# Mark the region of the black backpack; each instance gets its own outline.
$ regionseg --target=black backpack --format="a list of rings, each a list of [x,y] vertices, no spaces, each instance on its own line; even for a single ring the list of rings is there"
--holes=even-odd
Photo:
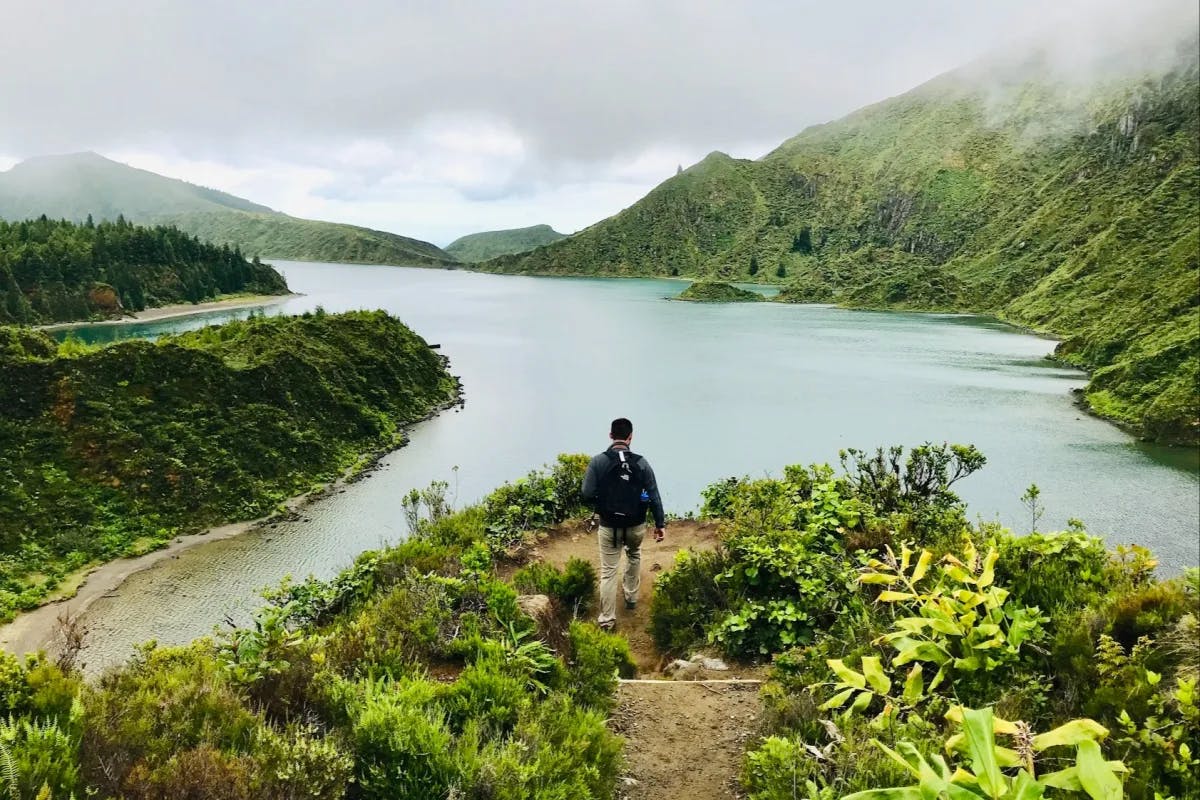
[[[613,528],[629,528],[645,523],[647,504],[642,501],[642,493],[645,488],[641,471],[639,467],[641,457],[627,450],[608,450],[609,468],[599,482],[597,510],[603,525]]]

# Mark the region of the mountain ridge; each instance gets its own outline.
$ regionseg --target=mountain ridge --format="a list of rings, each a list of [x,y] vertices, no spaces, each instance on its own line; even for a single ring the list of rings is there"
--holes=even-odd
[[[1197,213],[1200,133],[1197,54],[1184,52],[1171,69],[1119,79],[1107,74],[1093,85],[1057,86],[1014,66],[980,83],[978,66],[952,73],[828,123],[809,127],[756,161],[734,159],[716,152],[652,189],[641,201],[569,238],[523,255],[499,257],[478,266],[488,271],[534,274],[669,276],[784,283],[780,300],[839,303],[846,306],[985,313],[1062,338],[1057,357],[1093,373],[1084,397],[1090,410],[1130,426],[1148,439],[1200,443],[1200,405],[1194,390],[1200,369]]]
[[[550,225],[540,224],[529,227],[478,232],[460,237],[445,247],[445,251],[461,261],[468,263],[477,263],[497,256],[519,254],[567,237],[554,230]]]
[[[82,222],[90,215],[97,220],[115,221],[118,217],[144,224],[169,224],[207,241],[239,248],[248,256],[315,261],[446,266],[458,263],[453,257],[431,243],[393,233],[346,224],[297,218],[235,195],[127,165],[91,152],[34,157],[0,173],[0,219],[16,221],[44,216]]]

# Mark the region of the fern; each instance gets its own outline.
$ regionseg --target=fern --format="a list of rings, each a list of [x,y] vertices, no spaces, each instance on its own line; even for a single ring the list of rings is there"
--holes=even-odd
[[[20,800],[18,784],[18,777],[15,763],[9,748],[4,741],[0,741],[0,775],[7,790],[10,800]]]

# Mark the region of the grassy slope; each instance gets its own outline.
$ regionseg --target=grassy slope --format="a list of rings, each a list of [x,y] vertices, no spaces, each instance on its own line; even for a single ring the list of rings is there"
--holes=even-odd
[[[201,239],[221,243],[237,244],[247,256],[270,258],[352,263],[406,265],[412,264],[441,266],[457,263],[454,257],[432,244],[391,233],[344,224],[306,220],[272,212],[268,214],[227,211],[180,214],[164,220]]]
[[[421,418],[453,397],[457,386],[438,355],[404,325],[380,311],[251,319],[163,338],[156,342],[128,341],[80,352],[68,344],[61,353],[46,335],[17,328],[0,328],[0,362],[5,378],[0,391],[0,616],[38,601],[64,573],[98,559],[107,559],[190,530],[266,514],[280,501],[340,472],[364,453],[394,442],[401,426]]]
[[[477,263],[497,256],[524,253],[544,245],[563,239],[565,235],[553,230],[550,226],[545,224],[523,228],[481,232],[460,237],[445,248],[445,252],[464,263]]]
[[[810,128],[759,161],[738,161],[717,153],[659,186],[634,206],[563,241],[524,255],[492,259],[483,269],[520,273],[696,276],[748,280],[752,257],[759,268],[755,279],[785,282],[781,300],[839,302],[850,306],[986,311],[1063,337],[1059,356],[1094,372],[1086,394],[1093,409],[1160,440],[1194,442],[1200,439],[1200,405],[1195,394],[1200,346],[1197,280],[1197,148],[1200,138],[1195,55],[1170,72],[1070,90],[1036,81],[1037,63],[987,74],[987,89],[966,69],[831,123]]]
[[[175,224],[183,230],[211,242],[240,247],[246,255],[304,260],[388,264],[442,265],[456,263],[454,258],[430,243],[382,231],[336,223],[298,219],[235,196],[125,165],[90,152],[32,159],[0,174],[0,218],[15,220],[45,216],[81,221],[91,214],[97,221],[122,215],[134,222]]]

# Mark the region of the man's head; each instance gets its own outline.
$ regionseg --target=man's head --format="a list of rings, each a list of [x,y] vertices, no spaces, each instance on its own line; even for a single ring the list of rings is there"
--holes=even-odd
[[[628,442],[632,440],[633,428],[632,422],[628,419],[624,418],[618,418],[612,421],[610,429],[610,438],[615,442]]]

